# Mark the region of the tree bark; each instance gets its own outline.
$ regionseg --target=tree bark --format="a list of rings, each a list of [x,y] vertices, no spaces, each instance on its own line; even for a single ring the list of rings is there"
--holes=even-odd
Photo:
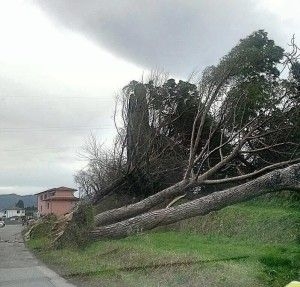
[[[147,155],[148,143],[150,136],[149,115],[149,111],[146,96],[146,90],[143,84],[138,83],[134,88],[134,94],[130,95],[128,109],[128,114],[127,137],[127,163],[129,166],[129,170],[136,166],[141,159],[141,157],[145,157]]]
[[[136,203],[118,208],[106,211],[96,215],[94,221],[96,226],[103,226],[118,222],[125,219],[133,217],[146,212],[157,205],[169,200],[169,201],[174,199],[174,197],[179,196],[185,194],[186,190],[194,187],[209,184],[218,184],[224,182],[229,182],[234,181],[238,179],[247,179],[247,175],[243,176],[225,179],[215,180],[206,180],[208,174],[206,173],[195,181],[191,179],[185,179],[172,186],[165,189],[159,192]],[[277,167],[278,168],[284,164],[293,163],[293,160],[288,162],[284,162],[272,165],[267,167],[248,175],[250,176],[248,177],[268,171],[271,168]],[[213,167],[209,172],[215,168]]]
[[[285,188],[294,187],[299,187],[300,183],[300,164],[298,163],[283,169],[273,171],[258,178],[241,185],[218,192],[213,193],[209,195],[175,207],[167,208],[145,213],[129,219],[106,226],[99,227],[91,232],[91,237],[96,240],[99,240],[107,238],[118,238],[128,236],[143,231],[149,230],[159,226],[169,224],[193,217],[207,214],[213,211],[219,210],[230,205],[248,200],[266,193],[280,190]]]
[[[133,204],[110,210],[101,213],[95,216],[94,221],[96,226],[102,226],[114,223],[140,214],[149,211],[153,207],[168,200],[172,200],[174,196],[180,195],[189,187],[190,182],[187,180],[183,180],[178,183],[155,194],[146,198],[143,200]]]

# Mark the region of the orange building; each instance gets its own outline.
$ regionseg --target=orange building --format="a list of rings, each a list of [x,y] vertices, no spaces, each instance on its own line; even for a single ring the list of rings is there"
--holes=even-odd
[[[53,188],[36,194],[37,196],[37,203],[39,215],[42,216],[52,214],[59,216],[63,215],[71,211],[74,207],[79,199],[73,195],[76,189],[65,187],[59,187],[57,188]]]

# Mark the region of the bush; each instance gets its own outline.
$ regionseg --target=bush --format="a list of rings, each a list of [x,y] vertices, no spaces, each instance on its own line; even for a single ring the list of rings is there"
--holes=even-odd
[[[73,215],[73,217],[71,221],[68,225],[63,235],[60,239],[57,245],[58,248],[70,247],[74,247],[78,248],[84,247],[90,242],[89,235],[90,231],[94,228],[94,213],[92,205],[88,204],[81,204]]]
[[[30,238],[33,239],[37,239],[47,237],[49,237],[51,233],[51,231],[56,220],[56,218],[54,215],[50,215],[43,218],[42,218],[41,222],[37,223],[32,229],[30,233]]]

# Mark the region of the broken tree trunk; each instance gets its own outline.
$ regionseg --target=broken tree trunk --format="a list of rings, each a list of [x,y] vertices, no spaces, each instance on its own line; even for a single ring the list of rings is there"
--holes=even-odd
[[[185,179],[161,191],[138,202],[130,205],[110,210],[97,214],[94,219],[95,226],[103,226],[115,223],[144,213],[148,211],[162,203],[167,201],[174,200],[174,197],[180,196],[186,193],[187,190],[199,186],[207,184],[207,173],[212,172],[214,168],[216,171],[218,164],[216,166],[196,180],[190,179]],[[243,180],[248,177],[254,176],[266,171],[270,168],[276,168],[281,166],[284,164],[291,164],[292,162],[283,162],[269,166],[246,176],[234,177],[232,181],[236,180],[237,178],[241,178]],[[223,182],[222,180],[210,180],[208,181],[215,184]],[[231,178],[224,180],[229,182]]]
[[[146,198],[143,200],[133,204],[110,210],[101,213],[95,216],[94,221],[96,226],[102,226],[114,223],[140,214],[150,210],[150,209],[159,204],[172,199],[176,196],[184,193],[187,188],[190,187],[190,182],[187,180],[183,180],[178,183],[155,194]]]
[[[141,215],[106,226],[99,227],[92,231],[91,235],[93,239],[98,240],[109,238],[118,238],[123,237],[143,231],[152,229],[158,226],[169,224],[200,215],[204,215],[223,208],[230,205],[248,200],[266,193],[280,190],[286,188],[300,186],[300,164],[295,164],[283,169],[273,171],[258,178],[238,186],[221,191],[213,193],[209,195],[175,207],[167,208],[145,213]]]
[[[143,84],[138,83],[134,88],[134,93],[130,95],[129,99],[128,108],[128,114],[127,137],[127,162],[129,170],[137,166],[140,161],[142,157],[147,157],[148,143],[150,139],[149,112],[146,96],[146,90]]]

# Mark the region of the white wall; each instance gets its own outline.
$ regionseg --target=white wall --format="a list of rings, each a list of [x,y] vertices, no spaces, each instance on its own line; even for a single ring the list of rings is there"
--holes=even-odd
[[[21,216],[25,216],[25,210],[6,210],[6,218],[8,218],[16,216],[21,217]]]

